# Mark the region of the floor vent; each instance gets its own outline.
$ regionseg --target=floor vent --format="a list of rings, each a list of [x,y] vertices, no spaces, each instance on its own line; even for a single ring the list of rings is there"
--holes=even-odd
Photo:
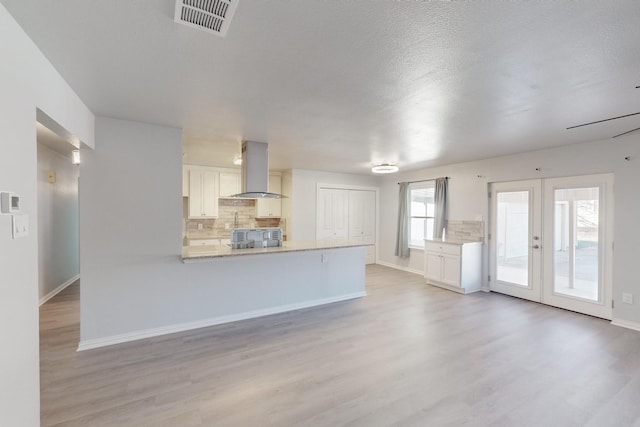
[[[174,18],[176,22],[195,28],[222,36],[225,36],[236,8],[239,0],[177,0],[176,5]]]

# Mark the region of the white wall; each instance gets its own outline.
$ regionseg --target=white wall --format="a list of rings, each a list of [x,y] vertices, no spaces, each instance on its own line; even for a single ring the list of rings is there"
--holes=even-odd
[[[615,241],[613,294],[615,302],[614,319],[620,319],[640,324],[640,312],[635,305],[621,304],[621,292],[630,292],[640,298],[640,283],[637,266],[637,244],[640,240],[640,228],[637,223],[640,216],[640,136],[629,136],[615,139],[537,151],[516,155],[403,173],[385,179],[381,189],[380,240],[379,258],[386,263],[423,271],[422,251],[412,251],[411,260],[401,260],[394,256],[398,202],[398,182],[437,178],[443,176],[451,177],[449,184],[450,195],[449,216],[452,220],[475,220],[478,214],[482,215],[486,225],[488,214],[487,184],[493,182],[613,172],[615,176]],[[485,244],[484,256],[486,269],[487,249]],[[632,161],[626,161],[625,156],[630,156]],[[486,270],[482,278],[486,279]]]
[[[79,274],[79,238],[78,209],[78,167],[72,164],[70,158],[64,156],[41,144],[37,144],[38,225],[38,247],[39,297],[41,301],[51,293],[74,278]],[[56,183],[48,183],[48,171],[54,171],[56,175]]]
[[[288,226],[290,239],[295,240],[314,240],[316,237],[316,201],[317,183],[346,185],[370,187],[378,187],[381,181],[379,177],[375,176],[350,174],[327,172],[312,170],[293,169],[292,174],[291,222]]]
[[[37,198],[36,109],[40,108],[65,128],[87,144],[93,146],[93,115],[20,28],[4,7],[0,5],[0,119],[2,134],[0,162],[0,190],[17,192],[22,197],[22,212],[29,215],[31,230],[29,237],[14,240],[11,236],[11,218],[7,215],[0,215],[0,296],[0,335],[2,342],[0,357],[0,425],[27,427],[39,425],[39,362],[38,323]]]
[[[182,244],[182,180],[181,131],[177,129],[99,117],[96,121],[96,150],[81,150],[79,203],[80,207],[81,299],[81,340],[88,339],[156,326],[163,323],[154,310],[171,310],[173,292],[179,294],[180,283],[184,280],[177,271],[169,271],[170,266],[177,264]]]

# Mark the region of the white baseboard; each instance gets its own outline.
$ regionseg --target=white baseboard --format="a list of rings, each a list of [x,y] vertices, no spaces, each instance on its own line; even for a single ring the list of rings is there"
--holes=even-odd
[[[60,285],[46,295],[40,299],[39,305],[41,306],[66,288],[80,278],[79,274],[70,279],[64,283]]]
[[[365,291],[355,293],[286,305],[230,315],[204,319],[199,321],[183,323],[167,326],[100,338],[80,341],[77,351],[82,351],[147,338],[211,326],[243,320],[275,314],[317,306],[363,297],[367,295]]]
[[[394,264],[381,261],[377,261],[377,264],[391,268],[392,268],[403,271],[424,276],[424,272],[419,270],[413,269],[407,267],[399,266]]]
[[[622,327],[637,331],[640,331],[640,323],[615,318],[611,320],[611,324],[613,325]]]

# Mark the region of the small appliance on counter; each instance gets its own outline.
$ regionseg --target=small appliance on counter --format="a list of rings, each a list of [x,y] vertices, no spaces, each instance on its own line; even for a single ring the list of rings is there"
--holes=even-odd
[[[231,239],[231,248],[234,249],[259,248],[274,247],[282,246],[283,236],[282,228],[276,227],[271,227],[267,228],[238,228],[232,230]]]

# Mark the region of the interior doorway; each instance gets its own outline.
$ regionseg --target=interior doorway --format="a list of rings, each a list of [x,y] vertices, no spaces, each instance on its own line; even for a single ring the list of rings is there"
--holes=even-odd
[[[490,245],[490,290],[610,320],[612,315],[613,201],[613,174],[594,175],[497,183],[490,184],[491,220],[489,239]]]
[[[37,218],[38,246],[38,291],[39,301],[42,305],[67,287],[79,279],[79,226],[78,193],[79,166],[73,162],[74,150],[78,149],[44,124],[36,122],[37,146],[37,158],[38,214]]]

